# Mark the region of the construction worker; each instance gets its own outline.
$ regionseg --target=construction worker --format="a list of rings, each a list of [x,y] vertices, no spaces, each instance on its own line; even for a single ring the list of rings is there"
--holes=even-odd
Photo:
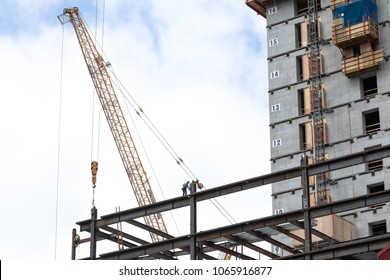
[[[182,193],[183,191],[182,195],[184,196],[187,196],[187,189],[189,189],[189,181],[188,181],[184,183],[182,187]]]
[[[74,246],[77,247],[78,247],[80,241],[80,237],[77,233],[74,238]]]
[[[194,180],[192,180],[192,182],[190,184],[190,193],[195,193],[196,191],[196,184]]]

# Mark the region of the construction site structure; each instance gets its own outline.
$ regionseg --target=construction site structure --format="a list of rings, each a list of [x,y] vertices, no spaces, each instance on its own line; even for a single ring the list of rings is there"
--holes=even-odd
[[[379,30],[389,28],[388,10],[385,2],[345,1],[245,0],[246,4],[267,20],[270,117],[270,141],[272,173],[219,186],[158,202],[120,211],[99,217],[94,207],[91,212],[91,218],[77,222],[81,232],[89,232],[92,237],[80,240],[80,244],[90,242],[90,255],[81,259],[118,259],[141,260],[160,259],[175,260],[182,256],[189,255],[191,260],[203,259],[208,260],[218,259],[211,254],[217,252],[245,260],[259,259],[261,254],[272,259],[387,259],[390,240],[390,180],[388,171],[390,159],[390,116],[387,112],[390,99],[390,82],[387,78],[389,70],[387,51],[390,33]],[[221,227],[197,231],[197,205],[201,202],[261,187],[266,187],[272,184],[273,215],[256,218]],[[136,219],[159,213],[189,207],[190,232],[179,236],[172,236],[151,226],[140,223]],[[118,226],[119,221],[137,228],[166,238],[155,242],[150,242],[133,235],[133,231],[123,232]],[[120,233],[120,246],[118,250],[96,255],[96,244],[100,239],[118,243]],[[340,18],[334,11],[342,16],[349,37],[348,43],[338,39]],[[367,63],[365,54],[357,49],[368,51],[367,44],[371,46],[371,61]],[[366,34],[376,29],[370,25],[376,25],[378,36]],[[372,20],[366,28],[365,18],[368,14]],[[345,62],[353,58],[357,67]],[[269,249],[261,245],[262,241],[270,244]],[[375,53],[383,53],[382,59],[377,59]],[[356,52],[354,57],[348,56],[351,51]],[[241,207],[245,212],[246,204],[242,202]]]
[[[146,260],[159,259],[176,260],[183,256],[189,255],[191,260],[216,260],[215,252],[228,254],[238,259],[247,260],[263,259],[262,255],[272,259],[292,259],[296,260],[311,259],[315,260],[336,259],[385,259],[388,255],[388,247],[390,243],[390,233],[376,234],[359,238],[355,237],[355,226],[338,215],[347,211],[355,212],[361,209],[378,209],[378,205],[388,204],[390,200],[390,190],[361,195],[312,207],[305,207],[265,217],[260,217],[220,227],[207,229],[197,232],[196,227],[199,218],[196,211],[198,203],[224,196],[233,196],[232,200],[240,192],[248,193],[255,188],[266,188],[271,183],[282,183],[296,178],[302,181],[303,195],[304,200],[309,198],[309,177],[314,176],[326,170],[330,172],[342,171],[372,161],[390,159],[390,145],[359,152],[309,165],[305,164],[305,158],[302,158],[300,166],[231,183],[221,186],[214,186],[204,191],[191,193],[189,197],[179,196],[148,205],[124,210],[99,217],[92,210],[90,219],[77,222],[80,232],[90,232],[91,238],[81,239],[80,243],[90,242],[91,256],[79,256],[78,259],[123,260]],[[167,236],[165,240],[153,243],[148,242],[141,237],[133,234],[141,230],[157,232],[156,230],[136,221],[147,213],[158,213],[190,207],[188,220],[191,226],[191,231],[180,236],[173,236],[159,232]],[[119,220],[134,227],[122,233],[124,249],[100,253],[96,256],[96,243],[102,240],[118,243],[116,224]],[[265,242],[286,253],[282,255],[264,244]],[[244,203],[240,205],[243,211],[250,211],[251,205]],[[313,221],[324,219],[323,226],[315,226]],[[333,228],[344,229],[336,234],[332,234]],[[319,243],[328,245],[319,248],[315,244]],[[285,239],[280,241],[280,235],[284,235]]]
[[[62,25],[63,24],[70,22],[74,28],[84,58],[94,86],[112,134],[134,193],[139,206],[151,204],[156,202],[151,186],[137,150],[116,94],[114,86],[108,71],[109,63],[105,61],[95,45],[95,41],[90,34],[76,6],[75,8],[64,9],[63,14],[58,17]],[[145,223],[152,228],[164,233],[168,233],[163,219],[161,213],[155,213],[144,217]],[[97,162],[92,162],[91,167],[93,175],[93,185],[95,186],[96,180]],[[150,235],[153,242],[162,241],[164,237],[150,231]],[[119,232],[118,242],[121,243],[122,238]]]
[[[390,142],[390,116],[387,111],[390,104],[390,87],[388,58],[390,34],[390,7],[387,1],[374,0],[246,0],[245,4],[266,20],[267,35],[270,132],[271,172],[277,172],[299,166],[301,159],[305,159],[309,165],[386,145]],[[273,210],[276,215],[298,209],[318,206],[366,194],[378,193],[390,189],[388,169],[389,165],[387,159],[379,159],[336,171],[325,171],[309,178],[310,191],[308,200],[301,199],[304,191],[301,180],[297,178],[273,184],[272,189]],[[310,220],[312,227],[340,241],[386,234],[390,227],[390,203],[382,203],[371,207],[342,212],[338,214]],[[298,249],[303,247],[302,243],[281,236],[280,240]],[[322,248],[330,244],[314,236],[313,243],[316,248]],[[291,253],[277,246],[273,246],[273,253],[283,257]],[[300,236],[304,235],[302,230],[295,233]]]

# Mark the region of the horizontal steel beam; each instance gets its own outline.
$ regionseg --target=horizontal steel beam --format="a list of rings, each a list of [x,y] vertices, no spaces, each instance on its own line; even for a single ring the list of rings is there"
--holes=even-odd
[[[314,175],[316,174],[323,173],[340,169],[351,166],[360,164],[385,158],[390,156],[390,144],[385,146],[376,148],[361,152],[350,154],[347,156],[337,158],[330,160],[323,161],[323,162],[310,165],[307,166],[308,176]]]
[[[301,172],[300,168],[298,167],[286,171],[274,173],[249,179],[214,188],[194,193],[189,196],[196,196],[196,201],[198,202],[241,191],[265,185],[300,176]],[[181,196],[178,197],[151,204],[114,213],[102,216],[101,219],[97,220],[96,225],[98,227],[109,225],[150,215],[189,206],[190,200],[186,197]],[[90,228],[90,219],[82,221],[75,223],[80,226],[80,231],[88,231]]]
[[[278,257],[278,255],[276,255],[268,251],[251,243],[247,242],[247,241],[235,236],[231,235],[225,237],[240,244],[243,246],[253,250],[257,252],[265,255],[273,259]]]
[[[326,241],[331,244],[338,243],[339,243],[339,241],[325,234],[324,233],[313,228],[311,228],[311,233],[316,236]],[[296,226],[304,230],[304,223],[302,222],[296,221],[292,221],[291,223]]]
[[[378,251],[386,246],[390,243],[390,233],[383,235],[379,236],[367,237],[356,240],[354,240],[324,247],[324,248],[309,252],[286,256],[278,259],[284,259],[305,260],[306,255],[310,255],[312,260],[318,260],[337,259],[357,255],[368,252],[374,252]]]
[[[261,218],[235,224],[202,232],[197,234],[197,240],[199,241],[226,236],[230,234],[236,234],[266,227],[303,220],[303,210],[295,210],[278,215]],[[340,213],[346,211],[353,210],[359,208],[372,206],[378,204],[378,202],[383,203],[390,201],[390,190],[380,192],[334,202],[328,204],[309,208],[311,218],[317,218],[323,216]]]
[[[315,218],[328,215],[340,213],[351,210],[362,208],[369,206],[373,206],[377,204],[385,203],[390,201],[390,190],[375,193],[356,197],[337,201],[327,204],[310,208],[310,217]]]
[[[223,237],[228,238],[232,235],[244,232],[248,232],[266,227],[303,220],[303,214],[302,210],[296,210],[278,215],[265,217],[235,224],[210,230],[199,232],[195,234],[197,242],[205,242],[215,238]],[[329,204],[310,208],[310,212],[311,218],[315,218],[328,215],[351,210],[362,207],[366,207],[374,205],[380,202],[390,202],[390,190],[357,197],[341,201],[337,201]],[[159,252],[165,251],[177,248],[183,248],[188,247],[190,235],[184,236],[149,244],[144,245],[116,252],[101,255],[102,258],[106,259],[133,259],[140,255],[153,255]]]
[[[167,240],[161,241],[151,244],[138,246],[138,247],[126,249],[119,251],[102,254],[100,255],[101,259],[113,260],[122,259],[126,259],[130,260],[132,259],[136,259],[143,256],[147,256],[154,255],[162,251],[172,250],[180,248],[188,247],[189,243],[189,236],[181,237],[171,240]]]
[[[301,167],[298,167],[248,179],[202,191],[193,193],[189,196],[196,196],[196,201],[198,202],[209,199],[270,184],[301,176]],[[153,214],[176,209],[183,207],[189,206],[190,200],[186,197],[181,196],[152,204],[134,208],[103,216],[95,222],[97,228],[128,220],[131,220]],[[367,161],[375,160],[390,156],[390,145],[341,157],[310,165],[306,167],[309,175],[331,171],[366,162]],[[75,223],[80,226],[80,231],[90,231],[90,219]]]
[[[292,223],[304,219],[303,210],[297,210],[278,215],[261,218],[232,225],[215,229],[200,232],[193,235],[174,238],[174,237],[167,235],[166,240],[150,244],[144,244],[140,246],[100,255],[104,259],[133,259],[151,256],[158,256],[161,252],[174,253],[170,250],[181,248],[187,251],[191,236],[195,237],[198,242],[203,242],[208,243],[212,239],[220,237],[228,238],[235,234],[245,232],[249,232],[266,227],[278,226],[284,223]],[[188,206],[191,200],[181,196],[172,199],[107,215],[96,221],[96,229],[103,228],[112,224],[125,221],[132,224],[149,231],[151,229],[133,219],[153,214]],[[298,167],[287,170],[253,178],[237,182],[191,194],[191,196],[196,196],[197,202],[277,182],[301,176],[302,172],[302,167]],[[325,205],[312,207],[307,209],[310,213],[310,218],[315,218],[352,210],[390,201],[390,190],[377,193],[351,198],[330,203]],[[384,147],[314,164],[306,167],[307,172],[310,176],[319,173],[326,172],[390,156],[390,145]],[[76,223],[80,226],[80,231],[91,231],[91,219]],[[342,248],[345,244],[340,244]]]
[[[291,231],[286,230],[279,226],[271,226],[269,227],[283,234],[288,236],[293,239],[297,240],[297,241],[302,243],[303,245],[305,241],[305,240],[299,236],[290,232]]]
[[[175,237],[157,229],[153,228],[149,226],[134,220],[126,220],[126,222],[137,227],[145,230],[149,232],[153,233],[162,237],[168,239],[174,238]]]
[[[140,244],[147,244],[151,243],[144,240],[129,234],[122,231],[121,233],[119,230],[112,228],[108,226],[105,226],[100,229],[110,232],[115,235],[118,236],[118,235],[122,235],[123,238],[137,243]]]
[[[210,241],[206,242],[202,242],[204,245],[212,248],[216,250],[224,253],[228,255],[234,256],[240,259],[245,260],[257,260],[252,257],[246,255],[235,251],[219,245],[217,245]]]
[[[273,239],[269,236],[265,234],[258,232],[254,230],[245,231],[254,236],[256,236],[265,241],[286,251],[292,253],[296,253],[296,252],[295,248],[293,248],[277,240]]]

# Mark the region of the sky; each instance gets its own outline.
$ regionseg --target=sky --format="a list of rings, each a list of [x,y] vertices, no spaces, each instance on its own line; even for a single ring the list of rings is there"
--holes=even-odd
[[[1,82],[0,139],[0,219],[2,227],[0,234],[0,259],[21,260],[70,260],[72,227],[77,229],[76,222],[89,219],[93,196],[90,166],[91,160],[98,160],[99,164],[94,200],[99,216],[115,212],[115,206],[124,210],[138,206],[103,113],[99,109],[95,92],[71,23],[61,25],[57,19],[65,7],[78,7],[119,80],[191,171],[208,189],[270,172],[269,118],[268,107],[265,20],[245,5],[245,0],[202,1],[184,1],[162,0],[158,1],[92,0],[87,1],[1,0],[0,5],[0,78]],[[181,195],[181,184],[190,179],[142,121],[127,104],[120,91],[117,92],[157,200],[169,199]],[[214,205],[221,205],[236,222],[272,215],[270,186],[219,198],[218,203],[202,202],[198,207],[198,231],[230,224]],[[179,236],[189,232],[189,209],[180,209],[170,213],[163,213],[169,234]],[[78,250],[78,257],[88,256],[89,245],[82,244]],[[115,246],[98,244],[98,252],[115,251]],[[88,237],[87,233],[81,232],[81,238]]]

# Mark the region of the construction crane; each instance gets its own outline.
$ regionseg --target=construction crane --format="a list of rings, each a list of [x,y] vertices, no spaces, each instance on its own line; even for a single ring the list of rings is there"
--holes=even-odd
[[[97,49],[93,39],[89,33],[77,7],[64,9],[63,14],[57,17],[63,26],[67,21],[73,25],[81,49],[89,72],[91,77],[103,110],[114,139],[126,172],[134,193],[139,206],[147,205],[156,202],[155,197],[133,140],[117,97],[108,71],[109,63],[105,62],[102,56]],[[161,232],[168,233],[163,219],[160,213],[157,213],[144,217],[146,225]],[[156,234],[155,232],[149,231],[153,243],[165,239],[160,235]]]

